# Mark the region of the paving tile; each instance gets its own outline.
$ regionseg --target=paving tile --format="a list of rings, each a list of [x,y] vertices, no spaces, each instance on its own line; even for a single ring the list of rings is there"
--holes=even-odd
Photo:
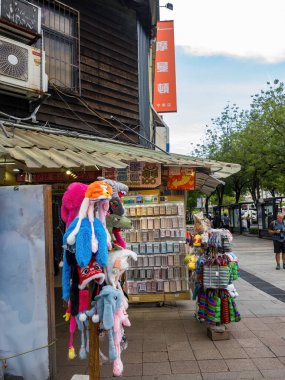
[[[202,373],[203,379],[204,380],[237,380],[246,379],[255,380],[260,379],[264,380],[263,376],[262,375],[259,371],[248,371],[244,372],[229,372],[209,373]]]
[[[202,373],[206,372],[224,372],[228,371],[228,368],[225,361],[220,359],[218,360],[200,360],[199,359],[198,364]]]
[[[226,362],[227,366],[229,367],[230,371],[235,372],[254,371],[258,370],[254,363],[251,359],[227,359]]]
[[[192,349],[199,349],[203,348],[204,349],[208,349],[212,348],[215,349],[215,343],[209,340],[207,341],[201,341],[203,342],[195,341],[190,341],[190,346],[191,344]]]
[[[243,338],[244,339],[237,339],[238,343],[243,347],[253,348],[256,347],[262,347],[265,345],[257,338],[251,338],[247,339]]]
[[[167,346],[167,350],[170,351],[184,351],[184,350],[188,351],[192,351],[189,342],[175,342],[171,343],[168,343]]]
[[[149,341],[144,341],[143,346],[143,352],[149,352],[150,348],[151,348],[152,351],[167,351],[167,346],[165,342],[151,342],[151,345]]]
[[[128,346],[127,350],[133,352],[143,352],[143,341],[128,341]]]
[[[149,351],[151,352],[144,352],[143,355],[143,363],[156,363],[168,361],[168,353],[166,352],[153,352]]]
[[[261,337],[260,340],[264,345],[269,346],[285,346],[285,340],[283,338],[279,337],[264,337],[266,338]]]
[[[143,364],[141,363],[129,364],[131,363],[128,363],[124,364],[124,370],[123,375],[124,377],[137,376],[142,376],[143,366]]]
[[[179,334],[181,335],[175,334],[167,334],[166,336],[165,334],[165,339],[167,343],[178,342],[187,342],[188,340],[187,334]]]
[[[123,351],[123,352],[121,356],[123,363],[128,363],[133,364],[138,363],[142,363],[142,357],[143,359],[142,352],[133,352],[128,349],[129,350]]]
[[[100,376],[103,377],[112,377],[113,375],[113,365],[111,363],[108,363],[104,364],[104,365],[100,367]]]
[[[254,333],[255,337],[262,338],[271,338],[275,337],[276,338],[280,338],[280,336],[275,332],[271,330],[272,331],[265,330],[267,331],[259,330],[255,330]]]
[[[255,365],[256,365],[258,369],[265,369],[285,369],[285,367],[283,363],[277,358],[254,358],[256,359],[252,359]]]
[[[203,376],[199,373],[192,374],[188,373],[189,374],[180,374],[162,375],[146,376],[142,376],[141,380],[203,380],[202,377]]]
[[[164,342],[166,341],[166,337],[165,337],[164,333],[160,334],[152,334],[144,333],[143,340],[145,342],[149,342],[151,344],[153,343]]]
[[[229,359],[233,358],[234,359],[243,359],[248,358],[248,356],[246,352],[243,348],[239,347],[241,348],[219,348],[219,350],[221,354],[224,359]]]
[[[266,358],[275,357],[275,356],[272,351],[271,351],[266,347],[255,347],[251,348],[244,348],[244,349],[250,358]]]
[[[209,341],[209,337],[207,335],[206,331],[202,331],[204,332],[196,333],[187,333],[188,339],[190,342],[195,341],[201,341],[199,342],[205,341]]]
[[[220,353],[216,348],[203,348],[199,349],[193,350],[195,356],[197,360],[210,359],[218,359],[222,358],[221,354]]]
[[[167,374],[171,374],[170,362],[163,362],[161,363],[143,363],[143,375],[156,375]]]
[[[171,369],[173,374],[184,373],[182,374],[195,373],[200,373],[200,370],[198,365],[196,361],[194,360],[184,360],[182,361],[175,361],[171,362]]]
[[[193,351],[189,350],[180,351],[176,351],[170,350],[169,352],[168,350],[168,355],[169,359],[172,363],[172,361],[191,360],[195,360],[195,357]]]
[[[243,318],[243,322],[251,331],[260,330],[264,331],[269,330],[270,330],[270,326],[269,328],[267,325],[257,318]]]
[[[285,357],[278,357],[278,358],[285,366]]]
[[[260,371],[264,377],[270,377],[275,379],[276,377],[280,377],[284,379],[285,379],[285,368],[283,369],[277,369],[261,370]]]
[[[126,372],[123,372],[123,374],[122,378],[126,378],[128,380],[141,380],[142,378],[142,376],[127,376],[129,375],[124,373]],[[114,380],[114,377],[100,377],[100,379],[103,378],[101,379],[108,380]],[[88,378],[85,380],[89,380],[89,376]]]
[[[242,331],[237,330],[233,330],[232,332],[231,330],[231,335],[236,339],[243,339],[250,338],[254,338],[256,337],[254,333],[252,331],[248,330],[240,330]]]
[[[263,323],[268,324],[272,324],[270,323],[276,324],[274,323],[282,322],[282,318],[280,317],[263,317],[261,318],[260,318]],[[283,321],[284,323],[285,321],[285,320]]]
[[[227,340],[215,341],[213,342],[215,346],[219,349],[221,348],[222,349],[241,348],[241,345],[240,345],[238,340],[234,339],[229,339],[231,340]]]
[[[271,347],[270,345],[270,350],[274,352],[273,353],[277,356],[285,356],[285,346],[281,345],[283,346],[278,346],[272,345]]]

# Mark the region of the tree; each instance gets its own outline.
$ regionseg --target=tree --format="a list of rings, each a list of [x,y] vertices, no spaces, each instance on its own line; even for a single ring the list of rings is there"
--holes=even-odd
[[[252,102],[248,111],[240,110],[235,104],[226,106],[219,117],[212,119],[212,126],[208,128],[203,143],[197,146],[193,153],[200,157],[241,164],[241,171],[231,176],[225,180],[226,184],[223,188],[218,188],[216,192],[219,204],[222,204],[224,194],[230,195],[234,192],[237,204],[241,196],[249,190],[255,203],[261,198],[261,189],[271,190],[271,194],[284,193],[285,179],[285,167],[284,163],[285,141],[285,85],[277,79],[272,84],[268,81],[266,90],[252,96]]]

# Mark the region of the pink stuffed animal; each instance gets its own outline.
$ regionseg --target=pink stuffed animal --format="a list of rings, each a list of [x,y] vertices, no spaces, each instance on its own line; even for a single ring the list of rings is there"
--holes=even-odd
[[[128,315],[125,310],[123,306],[119,307],[121,308],[118,308],[114,316],[114,343],[117,354],[117,358],[114,360],[113,367],[113,375],[117,377],[121,376],[123,371],[123,364],[121,358],[121,342],[123,337],[124,331],[123,326],[125,326],[130,327],[131,325]]]

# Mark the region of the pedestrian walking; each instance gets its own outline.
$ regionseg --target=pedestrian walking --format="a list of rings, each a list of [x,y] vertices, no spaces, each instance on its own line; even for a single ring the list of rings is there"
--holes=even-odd
[[[271,222],[268,230],[270,234],[272,237],[274,249],[274,251],[276,259],[276,270],[280,270],[280,255],[282,252],[283,269],[285,269],[285,224],[283,220],[285,216],[281,213],[277,213],[277,219]]]
[[[229,216],[225,213],[224,212],[223,221],[223,228],[228,229],[229,229],[230,220]]]

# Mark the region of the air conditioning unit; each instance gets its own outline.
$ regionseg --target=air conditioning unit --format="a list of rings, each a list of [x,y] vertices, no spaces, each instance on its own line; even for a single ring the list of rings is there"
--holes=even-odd
[[[32,47],[10,39],[0,36],[0,91],[23,95],[30,97],[38,97],[48,90],[48,83],[47,76],[45,73],[45,56],[43,51],[37,48]]]
[[[41,35],[41,8],[25,0],[0,0],[0,29],[1,35],[29,44],[35,42]]]

